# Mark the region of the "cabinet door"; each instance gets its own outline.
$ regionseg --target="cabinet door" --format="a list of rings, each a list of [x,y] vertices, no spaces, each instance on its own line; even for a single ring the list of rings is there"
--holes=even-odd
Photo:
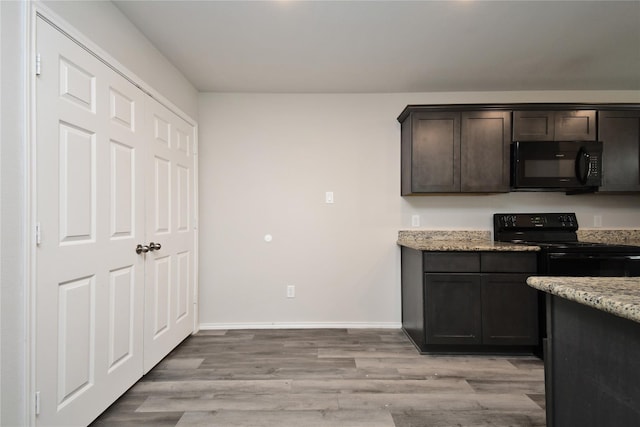
[[[425,302],[426,344],[481,344],[481,319],[480,276],[476,274],[425,274]]]
[[[461,119],[461,192],[509,192],[510,152],[511,116],[510,111],[489,111],[487,112],[463,112]]]
[[[538,345],[537,291],[526,285],[527,274],[484,274],[481,279],[483,344],[498,345]]]
[[[411,141],[403,141],[404,144],[411,143],[410,158],[403,158],[403,168],[410,167],[410,192],[406,192],[406,182],[403,186],[403,195],[414,193],[437,192],[460,192],[460,113],[454,112],[434,112],[432,113],[415,113],[411,118]]]
[[[554,138],[554,128],[555,124],[554,117],[554,111],[514,111],[513,116],[513,141],[552,141]]]
[[[600,192],[617,192],[640,191],[640,111],[599,111],[599,138],[603,143],[603,184],[600,188]]]
[[[596,114],[595,110],[576,110],[574,111],[556,111],[554,119],[555,125],[555,131],[554,140],[559,141],[596,141]]]
[[[596,140],[596,117],[595,110],[559,110],[557,111],[515,111],[513,115],[513,141],[592,141]]]

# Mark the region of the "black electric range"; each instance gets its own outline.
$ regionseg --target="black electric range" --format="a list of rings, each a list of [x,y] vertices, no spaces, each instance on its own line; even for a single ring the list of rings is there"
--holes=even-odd
[[[506,214],[494,214],[494,240],[498,241],[539,246],[541,250],[538,257],[538,274],[542,275],[565,276],[640,276],[640,247],[630,245],[580,242],[577,237],[578,223],[575,213],[508,213]]]

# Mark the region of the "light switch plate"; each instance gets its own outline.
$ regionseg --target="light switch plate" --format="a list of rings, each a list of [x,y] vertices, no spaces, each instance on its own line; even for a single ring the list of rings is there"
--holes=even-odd
[[[412,215],[411,220],[412,226],[415,227],[419,227],[420,225],[420,216],[418,215]]]

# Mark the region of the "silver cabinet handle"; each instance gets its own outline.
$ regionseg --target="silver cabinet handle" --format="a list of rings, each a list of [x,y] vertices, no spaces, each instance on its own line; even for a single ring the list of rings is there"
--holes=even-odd
[[[149,249],[150,251],[159,250],[161,249],[161,245],[162,244],[158,243],[151,242],[149,245]]]
[[[138,244],[135,250],[137,254],[146,253],[150,251],[150,247],[145,245],[145,246]]]

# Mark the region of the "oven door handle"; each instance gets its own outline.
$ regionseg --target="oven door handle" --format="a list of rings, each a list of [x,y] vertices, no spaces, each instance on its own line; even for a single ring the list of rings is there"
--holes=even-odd
[[[578,254],[570,253],[572,254],[562,253],[558,253],[554,254],[549,254],[549,259],[564,259],[562,260],[579,259],[581,260],[586,259],[599,259],[622,260],[640,260],[640,255],[618,255],[596,254]]]

